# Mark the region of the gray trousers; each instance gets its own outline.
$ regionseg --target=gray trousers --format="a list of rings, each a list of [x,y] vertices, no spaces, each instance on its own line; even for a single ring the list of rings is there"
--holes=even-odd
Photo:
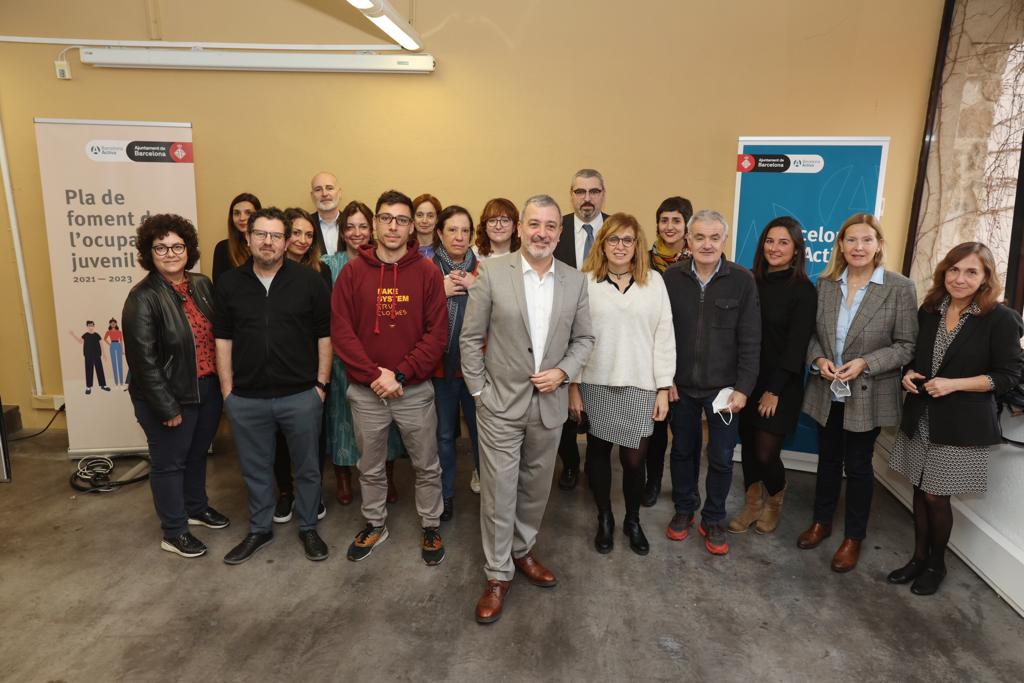
[[[432,383],[428,381],[405,388],[403,396],[382,400],[369,387],[353,383],[348,384],[346,396],[352,413],[356,443],[360,456],[357,463],[362,501],[362,512],[367,522],[375,526],[383,526],[387,516],[386,500],[387,494],[386,464],[388,435],[392,421],[397,425],[415,474],[415,503],[423,527],[437,527],[443,507],[441,495],[441,468],[439,463],[436,436],[437,421]]]
[[[239,456],[239,463],[249,494],[250,529],[251,533],[266,533],[272,530],[273,511],[275,503],[273,467],[276,447],[275,433],[279,430],[285,436],[295,473],[295,510],[301,531],[316,529],[317,523],[317,509],[320,502],[319,437],[323,404],[315,388],[279,398],[248,398],[229,393],[225,403],[225,410],[228,415]]]
[[[520,558],[532,551],[544,513],[550,491],[562,425],[549,429],[541,420],[539,397],[535,392],[525,415],[516,420],[508,420],[490,411],[481,403],[476,404],[480,454],[481,532],[485,563],[485,574],[488,579],[510,581],[514,576],[513,557]]]

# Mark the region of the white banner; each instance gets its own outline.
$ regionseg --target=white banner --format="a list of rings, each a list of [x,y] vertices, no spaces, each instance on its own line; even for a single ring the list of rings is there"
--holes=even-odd
[[[151,214],[175,213],[197,222],[191,124],[47,119],[35,119],[35,123],[65,399],[70,453],[146,451],[146,438],[136,421],[127,389],[128,369],[125,361],[120,316],[128,292],[146,273],[136,263],[135,229]]]

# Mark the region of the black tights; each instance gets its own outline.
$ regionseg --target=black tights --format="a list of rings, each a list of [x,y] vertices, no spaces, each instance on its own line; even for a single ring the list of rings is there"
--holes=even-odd
[[[781,451],[785,436],[768,432],[752,427],[745,429],[741,423],[741,439],[742,469],[745,489],[758,482],[763,482],[769,495],[775,495],[784,489],[786,485],[785,469],[781,461]]]
[[[914,486],[913,506],[915,530],[915,549],[913,559],[919,561],[927,561],[929,566],[938,569],[944,569],[944,557],[952,527],[952,510],[949,496],[929,494]]]
[[[610,457],[614,444],[588,433],[586,454],[587,462],[586,472],[591,490],[599,511],[610,511],[611,470]],[[619,446],[619,455],[623,470],[623,490],[627,518],[638,518],[644,483],[644,466],[648,439],[643,437],[638,448],[628,448]]]

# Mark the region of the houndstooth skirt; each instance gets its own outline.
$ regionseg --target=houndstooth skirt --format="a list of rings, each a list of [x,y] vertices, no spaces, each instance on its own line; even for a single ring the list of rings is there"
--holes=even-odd
[[[633,387],[615,387],[582,383],[580,387],[583,404],[590,426],[588,431],[596,437],[627,448],[639,448],[641,439],[650,436],[653,430],[653,413],[657,392]]]

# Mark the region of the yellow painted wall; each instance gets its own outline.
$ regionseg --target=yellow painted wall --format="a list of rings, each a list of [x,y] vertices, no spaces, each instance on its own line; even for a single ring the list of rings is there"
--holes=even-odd
[[[429,76],[104,70],[81,65],[71,53],[73,81],[57,81],[52,66],[60,47],[0,44],[0,116],[5,132],[40,347],[45,393],[62,393],[32,117],[184,121],[193,123],[200,238],[207,256],[224,233],[228,200],[239,191],[255,192],[265,204],[308,205],[308,179],[320,168],[337,172],[345,201],[355,198],[372,203],[381,191],[392,186],[411,194],[427,191],[477,212],[489,197],[503,195],[518,201],[544,191],[567,203],[571,172],[584,165],[602,169],[608,188],[606,209],[634,212],[649,229],[659,200],[681,193],[699,205],[732,215],[736,140],[739,135],[889,135],[892,139],[885,188],[889,267],[900,267],[942,5],[942,0],[731,0],[727,2],[588,0],[394,0],[399,11],[410,12],[439,68]],[[77,38],[339,43],[379,43],[387,39],[342,0],[35,0],[0,3],[0,34]],[[31,409],[31,368],[6,206],[0,206],[0,311],[0,390],[5,402],[21,405],[26,426],[42,425],[53,412]]]

